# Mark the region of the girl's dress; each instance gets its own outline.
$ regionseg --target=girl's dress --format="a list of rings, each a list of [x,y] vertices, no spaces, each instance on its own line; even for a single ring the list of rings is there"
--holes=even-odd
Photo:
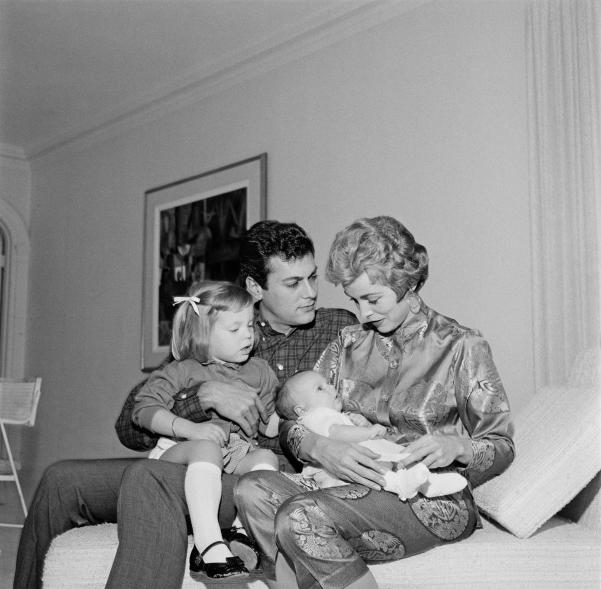
[[[269,416],[274,413],[274,398],[279,383],[276,376],[264,359],[251,358],[243,364],[212,362],[202,363],[191,359],[171,362],[161,369],[154,371],[135,397],[135,406],[132,417],[134,424],[147,428],[153,413],[149,410],[162,408],[171,411],[179,392],[207,381],[213,381],[233,383],[237,381],[258,390],[258,394]],[[212,411],[210,420],[224,429],[229,436],[228,441],[222,449],[223,454],[224,472],[232,473],[247,453],[254,450],[257,445],[257,438],[247,436],[236,423],[223,419]],[[149,458],[159,458],[165,450],[182,440],[176,440],[163,436],[158,441],[155,447],[149,454]],[[260,421],[259,430],[264,434],[266,426]],[[144,423],[140,423],[140,414],[143,414]]]

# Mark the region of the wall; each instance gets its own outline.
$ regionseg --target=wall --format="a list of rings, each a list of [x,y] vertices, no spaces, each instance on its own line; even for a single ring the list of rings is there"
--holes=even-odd
[[[31,184],[31,175],[30,164],[23,159],[8,157],[0,154],[0,198],[12,208],[19,216],[25,225],[29,226],[30,210]]]
[[[31,306],[28,368],[45,379],[38,424],[26,445],[34,464],[31,480],[39,476],[40,469],[59,458],[127,455],[113,434],[112,425],[127,390],[140,379],[140,315],[144,190],[264,152],[269,156],[268,215],[274,219],[299,221],[314,237],[321,267],[334,232],[356,217],[386,213],[400,218],[430,250],[432,276],[422,292],[427,303],[466,324],[479,327],[490,342],[513,405],[519,408],[532,392],[533,375],[529,251],[524,6],[522,2],[443,2],[428,5],[327,48],[102,143],[37,160],[33,165]],[[341,291],[322,283],[321,305],[347,305]]]

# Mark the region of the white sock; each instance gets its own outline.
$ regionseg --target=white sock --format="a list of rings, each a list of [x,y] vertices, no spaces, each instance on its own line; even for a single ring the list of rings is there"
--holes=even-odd
[[[205,548],[214,542],[222,540],[217,514],[221,498],[222,487],[221,480],[222,473],[220,467],[208,462],[194,462],[188,466],[185,478],[185,494],[191,521],[196,548],[202,553]],[[218,544],[207,552],[203,557],[204,562],[225,562],[225,558],[233,556],[225,544]]]
[[[415,496],[422,485],[428,481],[429,471],[427,467],[421,463],[418,463],[408,469],[400,469],[396,471],[387,471],[384,477],[386,482],[384,488],[385,490],[396,493],[400,499],[404,501]]]
[[[453,472],[446,472],[442,473],[430,473],[427,481],[420,487],[419,491],[428,498],[449,495],[461,491],[467,484],[467,480],[460,474]]]
[[[270,464],[264,463],[260,463],[252,467],[250,471],[264,470],[277,471],[275,467]],[[231,527],[237,528],[237,531],[247,535],[242,523],[237,515]]]

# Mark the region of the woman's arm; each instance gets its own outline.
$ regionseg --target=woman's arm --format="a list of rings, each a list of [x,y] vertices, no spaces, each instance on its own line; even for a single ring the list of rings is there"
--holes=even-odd
[[[456,359],[453,385],[462,431],[456,434],[441,432],[423,436],[405,447],[410,456],[402,461],[403,466],[420,461],[430,468],[443,467],[455,462],[465,465],[464,475],[476,486],[503,472],[513,461],[515,450],[513,439],[513,426],[507,397],[492,357],[489,345],[482,337],[472,334],[465,337]]]
[[[466,465],[465,475],[474,487],[503,472],[513,461],[515,454],[515,447],[513,439],[514,427],[508,399],[493,359],[489,345],[482,337],[474,337],[466,338],[462,358],[456,379],[463,384],[456,387],[456,398],[461,420],[469,435],[470,459]]]
[[[333,440],[312,432],[300,425],[295,421],[280,421],[280,444],[285,451],[301,462],[321,466],[337,477],[347,481],[360,483],[377,490],[385,485],[384,475],[385,471],[381,464],[376,461],[379,455],[357,444]]]

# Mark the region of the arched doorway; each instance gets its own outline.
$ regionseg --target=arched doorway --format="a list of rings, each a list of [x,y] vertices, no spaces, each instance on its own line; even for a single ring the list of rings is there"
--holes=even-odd
[[[0,298],[1,303],[0,312],[0,375],[18,378],[24,376],[25,362],[25,349],[28,273],[30,245],[28,232],[24,223],[14,208],[5,201],[0,198],[0,230],[2,245],[1,291]]]

